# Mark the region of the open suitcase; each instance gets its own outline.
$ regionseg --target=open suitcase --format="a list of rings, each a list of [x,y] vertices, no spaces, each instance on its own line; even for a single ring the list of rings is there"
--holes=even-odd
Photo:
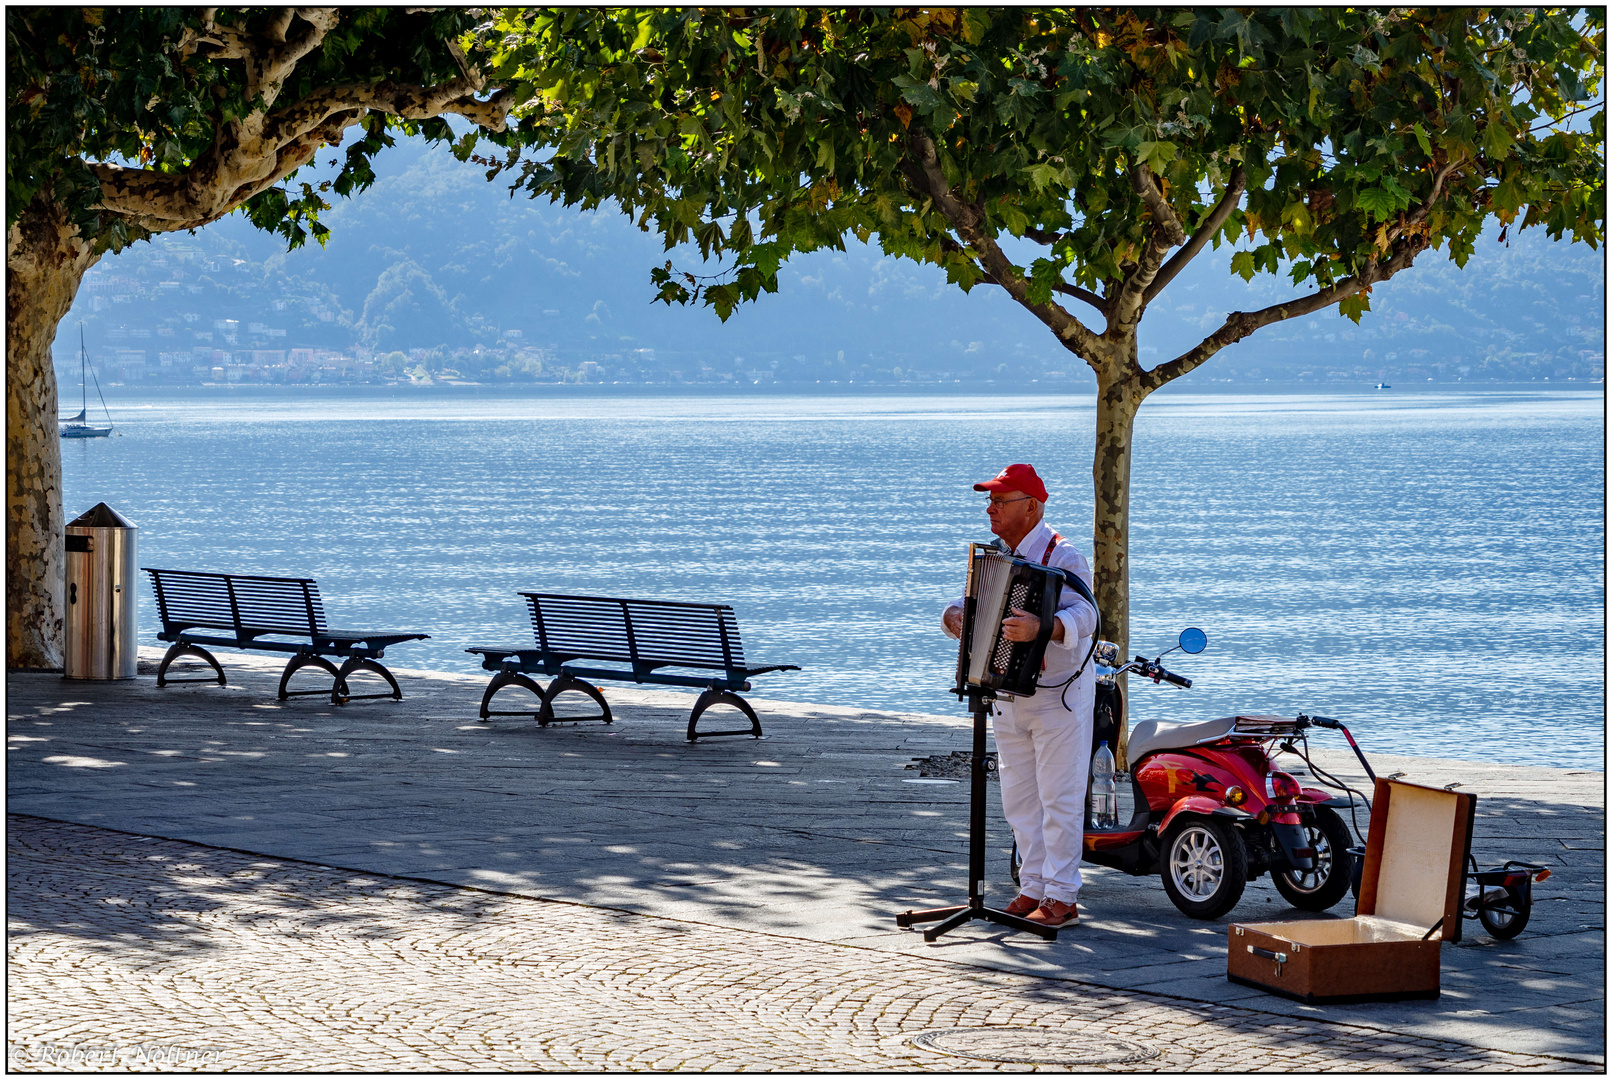
[[[1465,867],[1470,851],[1476,795],[1378,778],[1375,789],[1356,917],[1232,925],[1228,929],[1227,975],[1229,980],[1309,1003],[1402,1000],[1440,996],[1440,943],[1460,940]]]

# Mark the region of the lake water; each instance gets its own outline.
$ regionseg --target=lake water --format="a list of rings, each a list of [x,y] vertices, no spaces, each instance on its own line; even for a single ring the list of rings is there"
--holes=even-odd
[[[758,677],[755,695],[881,709],[962,714],[949,688],[956,646],[938,632],[938,612],[960,588],[966,542],[990,539],[976,482],[1014,461],[1035,462],[1051,491],[1048,520],[1089,552],[1094,408],[1089,397],[652,395],[440,389],[115,392],[119,438],[63,443],[64,497],[69,519],[103,499],[138,525],[141,565],[318,577],[332,626],[430,632],[431,641],[396,646],[386,659],[399,667],[478,671],[465,646],[530,641],[520,589],[732,603],[752,662],[795,662],[805,670]],[[1201,719],[1241,712],[1326,714],[1346,721],[1367,750],[1603,770],[1605,757],[1604,402],[1600,392],[1439,391],[1364,393],[1161,393],[1145,404],[1136,427],[1132,548],[1133,650],[1159,653],[1189,624],[1209,633],[1207,652],[1166,663],[1195,681],[1191,691],[1132,684],[1132,718]],[[141,588],[141,643],[156,644],[155,603]]]

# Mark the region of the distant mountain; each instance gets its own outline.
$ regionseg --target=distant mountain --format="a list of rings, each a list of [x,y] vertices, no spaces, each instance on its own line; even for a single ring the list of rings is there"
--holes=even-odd
[[[195,233],[165,236],[107,258],[90,273],[57,341],[57,363],[71,368],[82,321],[94,357],[114,378],[179,381],[230,379],[435,378],[648,382],[873,383],[1036,379],[1049,384],[1090,385],[1091,375],[1045,328],[990,286],[964,296],[931,268],[885,257],[865,244],[797,259],[780,272],[780,292],[739,310],[725,325],[707,311],[654,304],[648,269],[667,260],[699,272],[697,255],[672,253],[615,211],[587,213],[517,197],[440,149],[406,142],[380,156],[374,187],[328,212],[329,244],[286,253],[282,243],[234,217]],[[1486,240],[1462,272],[1436,251],[1372,295],[1374,309],[1358,328],[1332,311],[1270,327],[1215,357],[1189,381],[1597,380],[1604,376],[1604,262],[1599,250],[1551,241],[1535,228],[1503,245]],[[1207,253],[1156,302],[1144,324],[1143,361],[1152,364],[1191,346],[1234,309],[1252,310],[1292,295],[1278,279],[1245,283],[1229,274],[1229,249]]]

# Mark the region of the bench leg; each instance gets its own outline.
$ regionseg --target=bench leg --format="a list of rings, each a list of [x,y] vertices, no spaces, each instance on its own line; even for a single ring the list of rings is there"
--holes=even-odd
[[[487,688],[482,699],[479,716],[484,722],[493,716],[531,716],[545,723],[540,714],[516,711],[505,711],[493,712],[489,707],[494,695],[506,686],[515,685],[525,688],[538,697],[541,703],[545,692],[543,687],[534,680],[519,672],[505,669],[494,675]]]
[[[572,675],[562,673],[553,680],[544,694],[538,718],[541,727],[555,721],[574,722],[600,720],[607,724],[614,722],[611,711],[601,692],[593,685]],[[575,691],[583,693],[590,697],[600,706],[601,714],[597,716],[559,718],[554,715],[553,702],[562,692]]]
[[[400,687],[388,669],[374,659],[363,657],[351,657],[343,663],[337,674],[337,680],[344,700],[379,698],[390,697],[394,700],[402,700]],[[391,688],[389,692],[370,694],[352,694],[346,680],[349,675],[358,670],[368,671],[382,676]],[[343,702],[333,702],[339,704]]]
[[[721,689],[712,688],[705,690],[697,700],[689,721],[687,732],[687,740],[694,743],[700,736],[747,735],[759,738],[762,734],[762,728],[755,712],[745,700],[733,692]],[[751,720],[751,728],[743,729],[697,732],[697,724],[702,714],[710,707],[717,704],[725,704],[735,707]]]
[[[157,686],[162,687],[171,682],[177,683],[188,682],[215,682],[219,685],[226,685],[226,680],[221,667],[215,657],[205,649],[195,645],[180,642],[172,645],[165,655],[159,666],[157,674]],[[183,655],[195,656],[207,662],[216,671],[216,678],[196,678],[166,679],[166,672],[174,660]]]
[[[323,657],[313,653],[299,652],[293,656],[282,673],[278,693],[279,700],[285,700],[291,696],[305,696],[329,694],[333,705],[343,704],[347,701],[346,685],[340,672],[336,667]],[[287,686],[292,674],[306,666],[318,667],[330,674],[334,684],[330,690],[312,690],[288,691]]]

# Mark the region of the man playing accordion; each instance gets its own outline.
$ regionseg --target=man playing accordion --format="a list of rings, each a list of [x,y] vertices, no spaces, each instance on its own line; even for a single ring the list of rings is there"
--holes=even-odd
[[[1021,854],[1020,895],[1004,910],[1050,927],[1076,923],[1087,784],[1092,746],[1095,674],[1088,669],[1075,677],[1088,651],[1098,621],[1095,609],[1074,590],[1065,586],[1061,592],[1036,694],[995,702],[993,716],[1003,810]],[[989,493],[990,530],[1016,555],[1031,562],[1072,571],[1090,588],[1092,578],[1086,557],[1042,521],[1047,489],[1030,464],[1013,464],[991,480],[973,485],[975,490]],[[1015,642],[1033,641],[1041,630],[1039,617],[1017,608],[1002,623],[1002,635]],[[961,598],[945,609],[942,619],[945,632],[956,639],[962,632],[964,603]]]

